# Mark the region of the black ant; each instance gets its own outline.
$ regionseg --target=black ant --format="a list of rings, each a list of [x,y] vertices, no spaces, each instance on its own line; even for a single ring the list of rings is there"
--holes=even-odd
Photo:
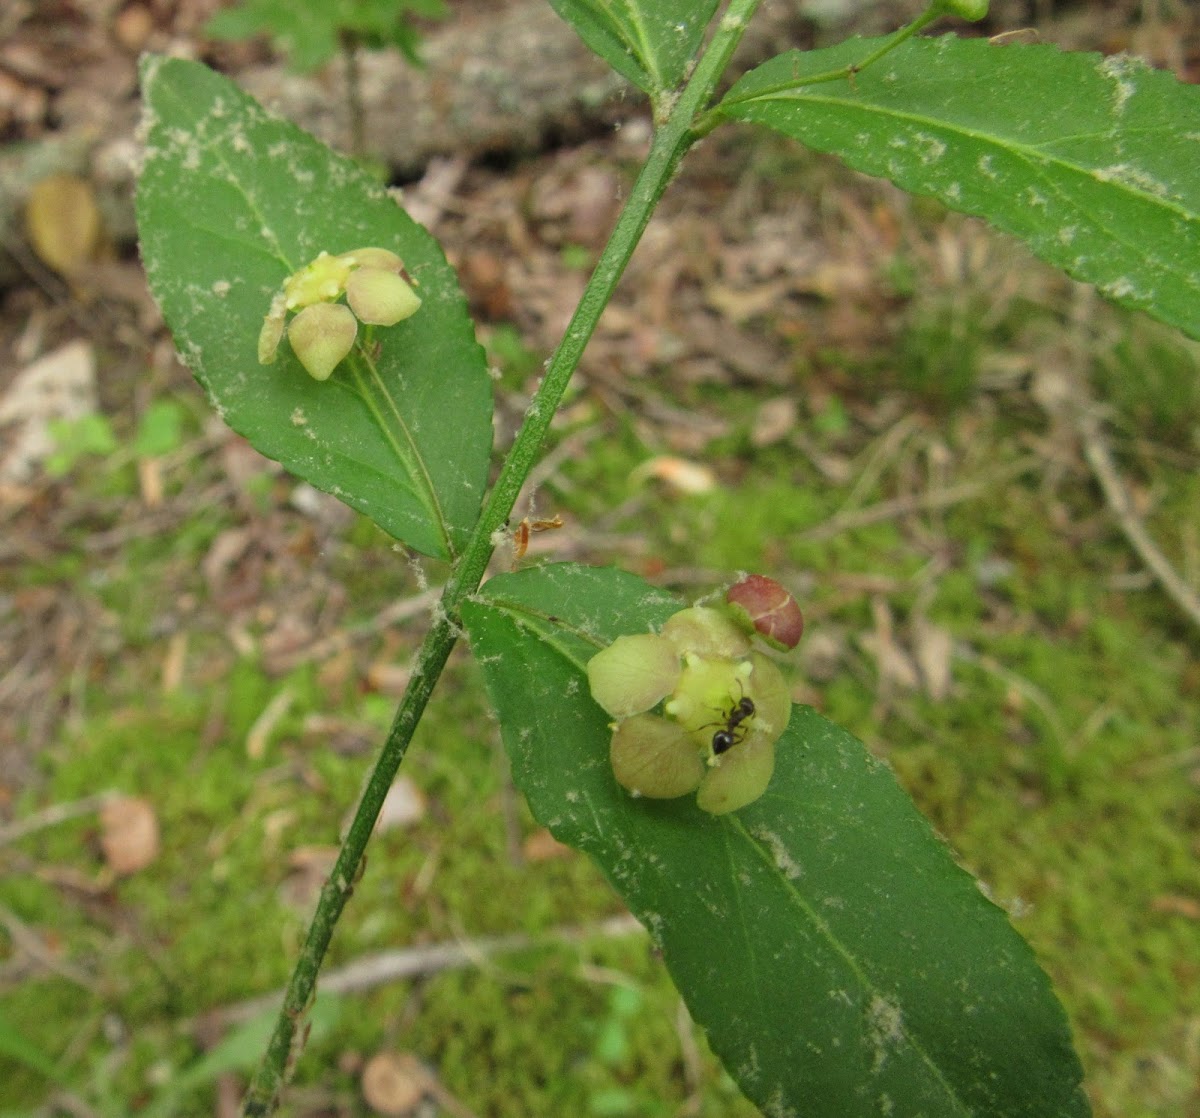
[[[714,755],[719,755],[727,751],[744,738],[744,730],[741,737],[735,736],[739,725],[756,714],[755,703],[748,697],[743,695],[739,700],[725,715],[724,727],[714,733],[711,744]]]

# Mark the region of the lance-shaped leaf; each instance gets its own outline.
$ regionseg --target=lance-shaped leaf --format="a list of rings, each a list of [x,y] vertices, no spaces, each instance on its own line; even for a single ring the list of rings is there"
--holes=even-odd
[[[184,358],[226,422],[266,455],[375,520],[384,530],[425,554],[450,558],[460,549],[479,511],[492,441],[490,380],[455,276],[436,241],[360,170],[299,129],[272,116],[233,84],[197,63],[150,58],[143,65],[146,153],[138,187],[137,209],[141,250],[150,285]],[[379,245],[402,257],[423,302],[416,314],[392,327],[375,329],[379,345],[341,363],[323,384],[310,378],[285,342],[272,365],[258,364],[257,344],[264,317],[285,278],[326,250],[333,255]]]
[[[851,80],[807,82],[863,59],[884,40],[854,40],[826,50],[780,55],[748,73],[731,89],[718,108],[725,117],[764,124],[821,151],[832,152],[860,171],[889,179],[909,191],[936,196],[950,208],[977,215],[1024,240],[1036,254],[1117,301],[1139,308],[1200,338],[1200,91],[1129,57],[1063,52],[1049,45],[1006,46],[949,37],[908,41]]]
[[[853,737],[807,708],[795,708],[766,795],[739,812],[716,818],[699,809],[690,795],[676,800],[635,799],[619,787],[608,764],[609,720],[589,695],[584,668],[588,658],[618,635],[658,627],[681,605],[629,574],[563,564],[497,577],[463,608],[464,621],[498,715],[514,775],[536,816],[558,839],[591,854],[660,947],[673,978],[730,1074],[766,1115],[853,1118],[882,1115],[1071,1118],[1089,1113],[1064,1015],[1030,949],[935,836],[888,771]]]
[[[552,6],[561,17],[572,24],[585,43],[619,73],[655,99],[678,85],[700,44],[717,5],[717,0],[550,0]]]

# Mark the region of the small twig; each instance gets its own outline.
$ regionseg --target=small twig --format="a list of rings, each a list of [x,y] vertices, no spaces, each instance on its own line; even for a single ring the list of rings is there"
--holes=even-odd
[[[831,538],[850,530],[914,513],[945,508],[980,495],[995,486],[1040,468],[1040,460],[1032,455],[1017,460],[987,477],[942,489],[887,500],[858,509],[840,513],[796,536],[796,540],[813,541]]]
[[[6,907],[0,905],[0,922],[7,932],[14,946],[49,971],[72,982],[93,994],[97,992],[96,984],[92,977],[58,957],[47,947],[42,938]]]
[[[1072,740],[1059,717],[1053,701],[1031,681],[1008,668],[987,654],[980,653],[962,642],[956,642],[953,649],[955,657],[973,664],[999,679],[1018,693],[1038,711],[1049,727],[1060,755],[1065,755]]]
[[[450,1092],[433,1070],[422,1064],[426,1089],[442,1109],[446,1111],[455,1118],[478,1118],[477,1114]]]
[[[303,663],[327,659],[358,641],[363,640],[393,625],[430,612],[438,598],[441,590],[427,590],[411,597],[396,601],[362,623],[343,627],[333,634],[280,657],[278,662],[281,669],[289,671]]]
[[[643,932],[643,928],[632,916],[624,915],[605,920],[595,925],[560,929],[544,936],[515,935],[484,938],[467,942],[459,941],[371,954],[339,968],[330,969],[321,976],[319,988],[322,993],[345,995],[369,990],[393,981],[477,965],[493,956],[521,951],[543,944],[578,942],[595,936],[614,937]],[[212,1011],[204,1016],[206,1021],[229,1025],[241,1024],[279,1006],[282,992],[275,992]]]
[[[1069,380],[1068,391],[1059,399],[1042,404],[1050,412],[1065,415],[1078,434],[1088,463],[1103,493],[1105,501],[1130,545],[1167,594],[1196,626],[1200,628],[1200,597],[1178,574],[1151,537],[1134,508],[1129,492],[1118,471],[1084,372],[1088,354],[1086,340],[1094,318],[1091,312],[1097,297],[1093,288],[1078,287],[1071,309],[1071,318],[1074,328],[1068,349],[1070,359],[1065,373]]]
[[[73,819],[98,812],[108,803],[120,794],[112,789],[97,794],[64,804],[57,804],[42,810],[4,827],[0,827],[0,846],[8,845],[28,835]]]
[[[1200,597],[1178,574],[1152,539],[1135,511],[1127,489],[1117,469],[1106,437],[1093,410],[1079,409],[1074,418],[1087,460],[1119,527],[1132,548],[1168,595],[1196,626],[1200,628]]]
[[[868,448],[864,455],[864,465],[849,494],[834,517],[851,515],[860,505],[861,498],[873,487],[888,464],[898,456],[906,439],[920,426],[917,417],[911,416],[902,417]]]

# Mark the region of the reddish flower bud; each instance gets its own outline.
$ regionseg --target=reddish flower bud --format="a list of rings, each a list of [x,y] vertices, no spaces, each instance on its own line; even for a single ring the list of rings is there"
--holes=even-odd
[[[802,613],[794,597],[780,584],[774,580],[760,575],[749,575],[726,591],[726,600],[734,617],[749,631],[755,632],[776,649],[786,651],[795,648],[801,637],[804,625]]]

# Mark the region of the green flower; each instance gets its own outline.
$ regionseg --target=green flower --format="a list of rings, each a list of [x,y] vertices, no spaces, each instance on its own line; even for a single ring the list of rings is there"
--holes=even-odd
[[[403,273],[403,261],[391,251],[373,246],[333,256],[323,251],[315,259],[287,278],[274,297],[263,323],[258,342],[258,359],[261,364],[273,364],[289,313],[297,312],[286,332],[295,354],[309,373],[317,380],[327,380],[336,366],[348,355],[357,337],[357,324],[391,326],[415,314],[422,303]]]
[[[717,610],[699,607],[681,611],[668,620],[661,634],[646,633],[622,636],[595,655],[586,667],[593,699],[615,720],[609,755],[617,782],[634,796],[673,798],[696,791],[698,806],[716,815],[749,805],[765,791],[773,773],[776,741],[783,733],[791,713],[790,695],[782,674],[771,660],[750,648],[749,638],[734,622]]]

